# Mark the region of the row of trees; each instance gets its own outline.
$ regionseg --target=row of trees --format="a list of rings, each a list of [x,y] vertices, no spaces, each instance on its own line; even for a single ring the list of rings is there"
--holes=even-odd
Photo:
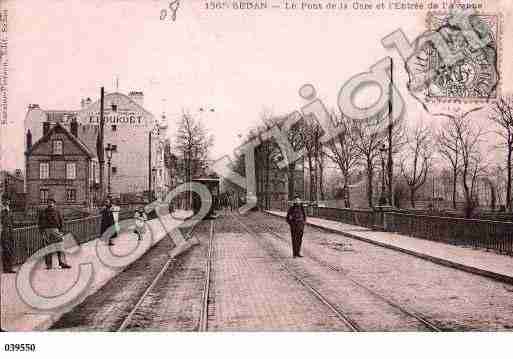
[[[397,206],[406,191],[410,207],[415,207],[418,193],[422,192],[428,178],[443,177],[451,182],[451,207],[456,210],[458,193],[463,194],[465,216],[470,217],[478,205],[477,190],[480,181],[488,186],[491,208],[495,208],[498,201],[503,203],[508,209],[512,210],[513,110],[513,98],[504,96],[486,107],[453,116],[444,115],[437,129],[421,121],[412,121],[408,124],[403,119],[391,123],[386,112],[365,120],[353,120],[333,112],[331,121],[345,129],[327,143],[321,143],[323,129],[313,118],[301,118],[291,129],[284,129],[288,140],[295,151],[304,150],[304,156],[301,160],[308,172],[306,179],[308,196],[311,200],[325,200],[329,192],[337,192],[326,189],[326,167],[335,167],[342,181],[342,187],[338,193],[343,194],[346,207],[351,205],[349,186],[354,182],[357,173],[365,173],[368,207],[376,205],[376,183],[382,183],[380,202],[384,203],[386,197],[393,197]],[[261,144],[257,149],[258,173],[261,193],[269,193],[269,171],[277,169],[276,163],[286,157],[280,150],[275,138],[267,135],[273,127],[283,129],[286,119],[266,115],[261,117],[263,125],[250,132],[248,139],[259,137]],[[389,126],[392,126],[392,142],[394,194],[390,196],[386,190],[389,180],[387,175],[388,161]],[[289,197],[294,194],[294,175],[298,162],[288,162]],[[497,156],[504,155],[503,167],[497,164]],[[493,131],[484,129],[491,123],[495,124]],[[486,156],[491,152],[496,156]],[[381,174],[381,179],[376,175]]]

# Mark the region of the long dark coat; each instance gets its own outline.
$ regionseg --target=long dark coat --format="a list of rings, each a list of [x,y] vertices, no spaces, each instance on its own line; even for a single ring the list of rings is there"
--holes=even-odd
[[[110,206],[108,207],[102,207],[104,208],[100,212],[102,216],[101,221],[101,232],[102,234],[108,229],[112,226],[114,226],[114,217]]]

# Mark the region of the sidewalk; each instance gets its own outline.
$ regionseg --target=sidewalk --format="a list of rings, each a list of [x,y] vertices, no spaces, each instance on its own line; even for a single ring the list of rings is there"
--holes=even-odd
[[[130,232],[121,234],[118,238],[114,239],[115,246],[109,247],[98,239],[82,244],[76,252],[66,255],[68,262],[73,268],[66,270],[55,269],[47,271],[44,267],[43,261],[37,264],[32,277],[33,289],[41,296],[51,297],[64,293],[71,288],[78,279],[81,273],[85,268],[81,268],[81,264],[92,264],[93,272],[91,281],[84,292],[76,300],[57,309],[45,310],[33,308],[23,301],[17,289],[16,274],[1,274],[1,326],[3,330],[12,331],[23,331],[46,330],[65,313],[71,310],[89,296],[95,293],[110,280],[145,253],[167,235],[166,229],[158,218],[147,222],[151,229],[145,233],[143,241],[138,242],[136,234]],[[122,266],[110,267],[103,264],[98,256],[98,250],[108,254],[110,249],[114,260],[121,259],[125,256],[129,258]],[[170,229],[180,224],[187,213],[181,213],[175,212],[175,218],[169,216],[163,220],[165,226]],[[178,255],[186,245],[178,244],[172,255]],[[141,247],[131,255],[140,242]],[[58,265],[54,254],[54,268]],[[153,242],[150,234],[153,233]]]
[[[513,284],[513,258],[508,256],[497,254],[483,250],[446,244],[407,236],[394,233],[379,231],[374,231],[370,229],[334,221],[311,217],[307,218],[307,224],[315,227],[331,231],[352,238],[364,241],[384,247],[396,250],[444,265],[491,278],[506,283]],[[287,213],[278,211],[265,211],[269,214],[280,217],[285,217]]]

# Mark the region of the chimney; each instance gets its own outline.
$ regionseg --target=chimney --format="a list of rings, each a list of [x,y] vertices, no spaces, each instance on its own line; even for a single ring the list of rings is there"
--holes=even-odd
[[[29,104],[28,107],[29,110],[34,109],[39,109],[39,105],[37,104]]]
[[[43,136],[44,136],[49,132],[50,128],[50,122],[46,121],[44,122],[43,123]]]
[[[32,147],[32,134],[30,130],[30,128],[27,132],[26,137],[26,141],[27,151],[30,151]]]
[[[70,123],[70,130],[71,134],[77,138],[78,138],[78,123],[76,119],[77,118],[73,118]]]
[[[144,95],[142,91],[132,91],[129,93],[129,97],[139,105],[140,105],[142,108],[143,104]]]

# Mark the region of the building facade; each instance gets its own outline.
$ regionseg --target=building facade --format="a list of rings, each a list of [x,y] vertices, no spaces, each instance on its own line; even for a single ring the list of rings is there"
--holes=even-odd
[[[110,182],[111,194],[115,197],[125,194],[137,194],[142,195],[151,188],[158,197],[164,197],[168,189],[169,178],[164,162],[164,142],[167,126],[143,107],[143,92],[132,91],[127,95],[117,92],[104,94],[104,148],[109,145],[113,146],[112,156],[110,162]],[[65,128],[69,130],[71,121],[76,120],[78,124],[78,137],[92,153],[97,154],[97,145],[100,129],[100,100],[93,101],[89,98],[81,101],[80,110],[42,110],[38,105],[30,104],[25,120],[25,127],[35,141],[42,136],[42,123],[47,122],[53,125],[58,122]],[[104,174],[104,188],[108,186],[107,180],[109,176],[109,163],[105,155]]]
[[[59,123],[52,125],[45,123],[43,135],[34,145],[29,137],[27,141],[27,146],[25,155],[26,161],[26,175],[27,205],[32,208],[41,206],[47,203],[48,198],[54,198],[59,206],[68,207],[92,207],[96,199],[98,188],[98,164],[96,156],[76,135],[77,125],[72,126],[73,134]]]
[[[1,197],[4,193],[8,195],[11,200],[11,205],[14,209],[18,210],[22,210],[25,206],[24,183],[24,177],[21,169],[17,169],[13,174],[7,171],[0,171],[0,195]]]

